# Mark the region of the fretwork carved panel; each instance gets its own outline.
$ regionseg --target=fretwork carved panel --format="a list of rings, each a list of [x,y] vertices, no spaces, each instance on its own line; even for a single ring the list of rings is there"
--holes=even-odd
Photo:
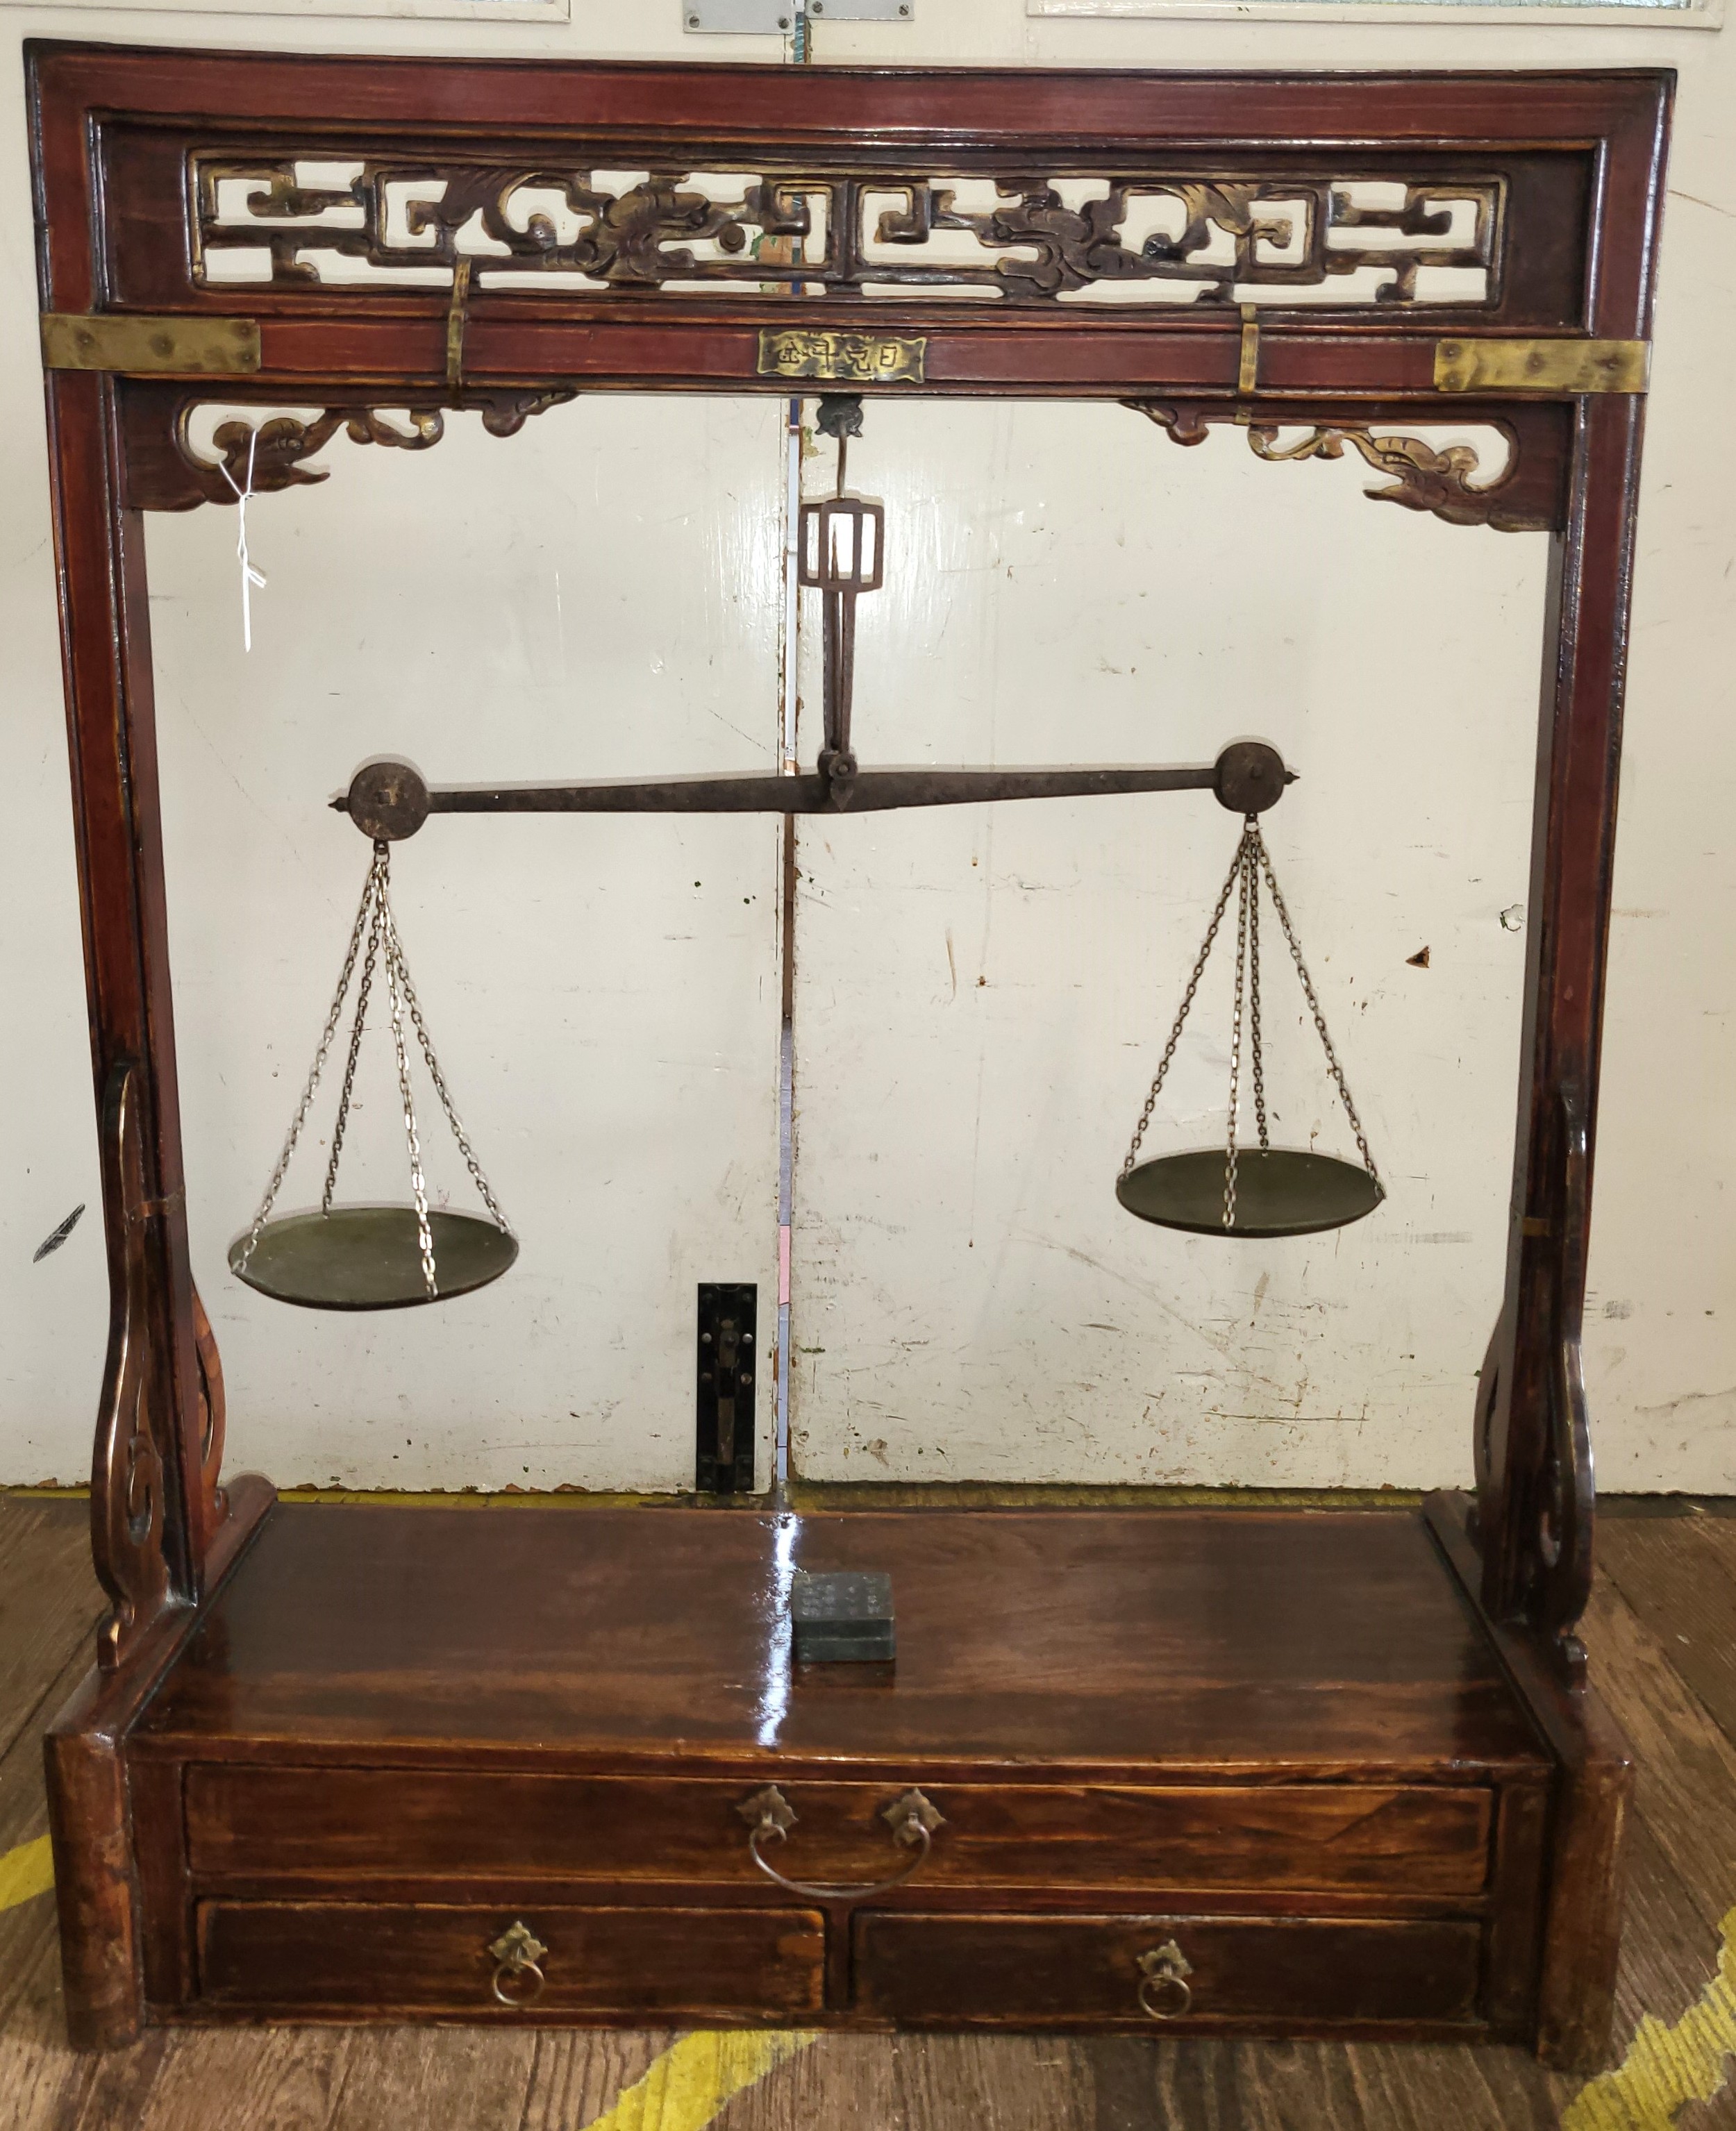
[[[1070,175],[1050,170],[967,176],[780,172],[752,175],[359,160],[324,161],[194,155],[191,165],[194,277],[204,286],[448,287],[458,258],[470,256],[477,289],[655,289],[674,293],[965,299],[1026,304],[1058,302],[1493,306],[1499,299],[1506,181],[1496,177],[1435,183],[1292,175]]]

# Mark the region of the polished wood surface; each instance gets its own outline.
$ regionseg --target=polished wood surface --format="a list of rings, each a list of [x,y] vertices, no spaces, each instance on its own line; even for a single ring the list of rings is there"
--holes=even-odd
[[[500,1909],[458,1906],[204,1903],[198,1914],[199,1966],[208,2001],[271,2014],[349,2019],[384,2001],[401,2012],[447,2012],[474,2019],[516,2018],[527,2009],[540,2018],[674,2014],[717,2021],[797,2020],[821,2011],[825,1924],[818,1913],[796,1910],[611,1909],[532,1905],[525,1919],[547,1950],[539,1963],[547,1980],[529,2008],[506,2008],[493,1995],[491,1946],[503,1927]]]
[[[475,1511],[281,1505],[173,1661],[129,1733],[144,1980],[152,2017],[404,2018],[441,2011],[492,2020],[631,2017],[632,1948],[657,1945],[679,1984],[648,1983],[642,2006],[709,2021],[746,1915],[765,1930],[819,1907],[805,2020],[845,2028],[887,2020],[1142,2025],[1137,1940],[1154,1914],[1195,1919],[1205,2023],[1247,2021],[1281,2031],[1516,2035],[1532,2028],[1548,1803],[1560,1771],[1422,1515],[1412,1513],[911,1510],[803,1516],[700,1509]],[[781,1592],[797,1564],[889,1572],[899,1621],[899,1661],[866,1682],[852,1669],[793,1667]],[[630,1951],[528,2009],[496,2000],[478,1953],[516,1918],[550,1945],[583,1915]],[[920,1852],[899,1844],[887,1809],[919,1784],[933,1832]],[[742,1985],[731,2004],[789,2005],[803,1989],[779,1942],[758,2001]],[[776,1785],[783,1836],[753,1856],[754,1798]]]
[[[195,1875],[526,1875],[583,1880],[679,1880],[766,1889],[746,1846],[742,1781],[324,1768],[313,1784],[302,1770],[201,1763],[185,1779],[186,1858]],[[1200,1786],[935,1784],[924,1789],[946,1827],[922,1874],[922,1885],[1045,1885],[1055,1879],[1089,1888],[1167,1884],[1350,1892],[1401,1884],[1415,1894],[1476,1896],[1488,1878],[1492,1798],[1489,1791],[1336,1784]],[[780,1860],[786,1871],[826,1880],[871,1878],[903,1862],[883,1817],[890,1785],[818,1779],[787,1784],[788,1802],[799,1818]]]
[[[902,2025],[1019,2024],[1038,2028],[1114,2022],[1144,2028],[1152,2019],[1138,2004],[1141,1956],[1173,1945],[1187,1964],[1187,2009],[1163,2015],[1166,2028],[1206,2033],[1219,2021],[1255,2021],[1284,2033],[1389,2023],[1475,2027],[1481,1946],[1475,1926],[1444,1923],[1264,1921],[1158,1914],[1091,1918],[861,1916],[856,1924],[856,1975],[864,2008]]]
[[[138,1748],[202,1757],[295,1747],[316,1761],[362,1742],[404,1755],[509,1747],[529,1757],[581,1746],[602,1765],[629,1751],[665,1765],[715,1759],[858,1760],[895,1774],[904,1766],[1156,1769],[1241,1779],[1348,1771],[1454,1780],[1465,1767],[1537,1769],[1544,1759],[1492,1649],[1415,1516],[990,1511],[778,1516],[703,1510],[474,1511],[280,1506],[235,1582],[210,1610],[137,1730]],[[784,1566],[889,1569],[899,1621],[896,1677],[883,1688],[791,1677],[777,1591]]]

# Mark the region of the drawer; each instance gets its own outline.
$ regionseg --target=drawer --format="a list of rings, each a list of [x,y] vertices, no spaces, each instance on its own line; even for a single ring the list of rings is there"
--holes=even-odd
[[[856,2004],[859,2011],[909,2026],[1060,2026],[1144,2021],[1155,2027],[1215,2021],[1282,2024],[1461,2023],[1476,2020],[1480,1931],[1473,1923],[1222,1918],[1171,1916],[969,1917],[860,1913],[855,1921]]]
[[[549,1875],[563,1880],[764,1884],[748,1851],[749,1826],[737,1808],[768,1779],[646,1779],[200,1765],[186,1772],[188,1860],[199,1875],[255,1879],[281,1874]],[[1325,1784],[1249,1787],[923,1785],[943,1820],[916,1882],[944,1887],[1226,1888],[1475,1897],[1485,1884],[1492,1795],[1485,1790]],[[794,1880],[870,1884],[902,1872],[914,1861],[881,1816],[910,1784],[815,1781],[776,1776],[795,1822],[765,1856]]]
[[[817,1912],[773,1908],[725,1911],[527,1906],[372,1905],[343,1903],[233,1903],[202,1902],[197,1916],[199,1995],[205,2003],[276,2014],[448,2013],[511,2017],[495,1990],[496,1978],[520,2008],[565,2015],[658,2015],[777,2019],[818,2013],[822,2003],[824,1921]],[[517,1923],[544,1950],[535,1958],[542,1978],[510,1961],[502,1973],[500,1944]]]

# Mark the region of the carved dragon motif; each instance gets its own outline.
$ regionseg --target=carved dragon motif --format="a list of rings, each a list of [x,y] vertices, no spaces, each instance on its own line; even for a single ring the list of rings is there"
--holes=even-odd
[[[1347,446],[1377,472],[1391,477],[1388,486],[1365,491],[1370,500],[1388,501],[1460,526],[1484,524],[1505,531],[1549,529],[1552,517],[1515,505],[1510,492],[1521,446],[1514,429],[1504,420],[1479,423],[1498,431],[1508,443],[1508,464],[1493,481],[1476,481],[1483,462],[1475,445],[1460,443],[1437,448],[1418,438],[1395,433],[1376,433],[1369,424],[1344,423],[1316,425],[1292,443],[1279,443],[1280,426],[1248,419],[1247,409],[1226,401],[1220,407],[1137,400],[1125,403],[1157,423],[1177,444],[1191,447],[1204,442],[1214,421],[1244,427],[1250,448],[1257,457],[1273,463],[1341,458]]]

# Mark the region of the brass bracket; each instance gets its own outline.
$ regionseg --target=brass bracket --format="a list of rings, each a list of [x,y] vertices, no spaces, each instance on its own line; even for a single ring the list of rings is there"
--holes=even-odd
[[[927,338],[847,331],[812,329],[767,330],[760,333],[756,368],[758,375],[863,385],[924,381]]]
[[[1650,344],[1643,340],[1491,338],[1442,339],[1435,344],[1434,382],[1436,390],[1457,393],[1527,390],[1575,395],[1608,393],[1640,394],[1648,386]]]
[[[455,395],[462,389],[463,346],[468,316],[468,305],[472,261],[467,256],[457,260],[446,329],[446,381],[448,390]]]
[[[1259,312],[1251,303],[1243,303],[1242,307],[1242,349],[1235,366],[1235,419],[1245,426],[1254,414],[1248,403],[1259,390]]]
[[[145,375],[156,374],[194,375],[257,372],[261,366],[260,327],[255,320],[228,317],[200,318],[103,314],[44,314],[40,320],[42,356],[46,369]]]

